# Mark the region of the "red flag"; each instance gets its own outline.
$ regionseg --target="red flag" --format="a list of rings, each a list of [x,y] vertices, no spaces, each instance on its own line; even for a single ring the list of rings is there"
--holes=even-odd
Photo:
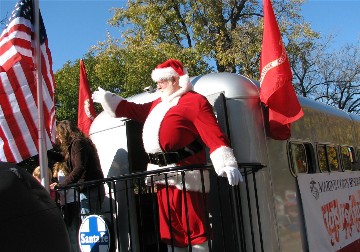
[[[79,89],[78,112],[78,127],[85,135],[89,135],[89,130],[92,123],[92,122],[96,116],[96,114],[93,102],[91,98],[91,94],[85,67],[83,60],[80,60],[80,78]]]
[[[260,100],[267,106],[269,115],[268,134],[271,138],[279,140],[287,140],[291,135],[290,124],[303,116],[303,112],[298,100],[292,84],[292,74],[289,61],[286,52],[280,33],[270,0],[263,0],[264,16],[264,27],[262,47],[260,67],[261,72],[260,83]]]
[[[34,60],[34,49],[32,46],[35,44],[33,40],[35,27],[32,0],[21,0],[16,4],[6,27],[0,36],[0,161],[5,162],[19,162],[32,156],[37,155],[39,150],[38,143],[38,128],[37,81],[35,75]],[[52,67],[51,53],[48,47],[48,42],[45,28],[40,12],[39,14],[40,34],[39,38],[41,59],[41,76],[42,80],[43,108],[45,132],[45,141],[48,149],[52,148],[52,144],[55,140],[55,112],[54,93],[55,85]]]

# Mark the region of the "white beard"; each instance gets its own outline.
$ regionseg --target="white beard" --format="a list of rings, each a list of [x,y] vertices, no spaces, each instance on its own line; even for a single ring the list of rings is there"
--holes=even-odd
[[[161,92],[160,96],[162,101],[166,100],[166,98],[170,96],[170,93],[166,92],[162,91],[164,92]]]
[[[177,90],[174,90],[173,88],[171,89],[165,89],[160,91],[160,96],[162,101],[164,101],[168,99],[169,97],[175,93],[176,93]]]
[[[169,109],[176,105],[177,105],[178,102],[180,97],[177,97],[177,99],[174,99],[170,102],[161,102],[155,106],[148,116],[144,124],[143,131],[143,140],[144,148],[147,153],[153,153],[160,152],[162,151],[160,146],[159,139],[159,132],[162,121],[164,118]]]

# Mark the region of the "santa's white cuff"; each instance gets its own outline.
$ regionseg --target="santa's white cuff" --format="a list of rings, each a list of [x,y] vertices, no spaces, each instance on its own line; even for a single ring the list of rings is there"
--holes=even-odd
[[[106,92],[104,96],[104,98],[101,104],[105,112],[106,111],[111,117],[115,117],[116,115],[115,113],[118,105],[123,99],[123,98],[110,92]]]
[[[238,165],[235,157],[231,148],[227,146],[221,146],[212,152],[210,155],[211,160],[215,170],[218,175],[222,175],[223,172],[225,167],[238,167]]]

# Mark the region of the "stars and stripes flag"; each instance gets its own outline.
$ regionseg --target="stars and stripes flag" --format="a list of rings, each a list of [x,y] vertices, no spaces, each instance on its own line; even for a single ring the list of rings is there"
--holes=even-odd
[[[37,97],[37,82],[35,65],[34,60],[34,49],[35,45],[34,38],[35,24],[34,19],[33,0],[21,0],[16,4],[5,29],[1,34],[0,39],[0,161],[17,163],[32,156],[37,155],[39,151],[38,134],[38,129],[39,113],[43,113],[45,132],[45,141],[47,149],[51,149],[55,138],[55,114],[54,93],[55,85],[52,67],[51,53],[48,47],[48,42],[46,32],[41,15],[39,12],[39,31],[40,55],[41,75],[37,78],[41,78],[42,86],[43,106],[43,112],[38,112]]]
[[[285,140],[291,137],[291,123],[299,119],[304,115],[292,84],[292,74],[290,65],[275,16],[270,0],[263,0],[264,18],[264,26],[261,57],[260,68],[261,73],[260,80],[260,99],[262,103],[264,103],[268,110],[268,116],[269,118],[267,132],[269,137],[278,140]]]
[[[78,110],[78,127],[84,134],[88,136],[90,127],[93,121],[96,116],[96,114],[93,102],[91,96],[90,87],[88,81],[86,70],[83,60],[80,60],[80,76],[79,87]]]

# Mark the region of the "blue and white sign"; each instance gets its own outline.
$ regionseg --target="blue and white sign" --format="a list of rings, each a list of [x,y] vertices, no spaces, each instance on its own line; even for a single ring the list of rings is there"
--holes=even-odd
[[[79,230],[79,245],[82,252],[108,252],[110,248],[110,233],[108,227],[105,222],[103,218],[97,215],[90,215],[83,220]]]

